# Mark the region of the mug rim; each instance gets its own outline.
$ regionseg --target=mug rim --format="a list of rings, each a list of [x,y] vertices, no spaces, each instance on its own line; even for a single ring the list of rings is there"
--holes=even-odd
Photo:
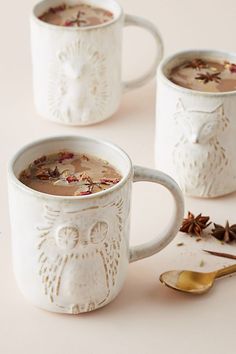
[[[57,136],[51,136],[35,140],[29,143],[24,145],[19,149],[17,151],[8,162],[8,178],[19,188],[25,192],[38,197],[57,200],[67,200],[73,201],[84,200],[84,201],[102,197],[114,191],[118,190],[124,186],[126,182],[130,179],[133,169],[133,165],[131,159],[127,153],[121,148],[117,145],[109,141],[101,139],[84,136],[76,135],[59,135]],[[71,196],[55,195],[41,192],[33,189],[27,186],[20,181],[16,176],[13,169],[16,162],[19,157],[23,155],[26,151],[33,147],[47,143],[55,141],[66,140],[81,140],[89,142],[94,142],[100,144],[105,145],[111,149],[116,150],[122,156],[125,158],[129,165],[128,171],[122,178],[118,183],[109,188],[105,190],[94,193],[89,195],[79,196]]]
[[[47,22],[41,21],[35,13],[35,12],[38,6],[45,3],[49,2],[51,0],[41,0],[36,3],[33,7],[31,11],[31,19],[37,24],[43,27],[45,27],[49,29],[61,31],[66,30],[74,32],[85,31],[90,31],[96,29],[98,29],[110,26],[119,21],[124,15],[124,11],[122,7],[118,1],[116,0],[109,0],[112,2],[116,4],[119,8],[119,12],[118,16],[113,18],[112,20],[102,24],[92,26],[82,27],[68,27],[56,25]],[[64,0],[65,4],[68,0]]]
[[[162,60],[157,70],[158,78],[159,79],[160,79],[166,84],[170,87],[181,92],[188,94],[204,96],[215,97],[229,96],[236,95],[236,90],[232,91],[220,92],[210,92],[200,91],[183,87],[174,83],[170,80],[167,77],[164,72],[165,69],[168,64],[173,60],[181,56],[186,55],[192,54],[196,53],[198,56],[205,55],[210,55],[214,56],[214,55],[230,57],[235,57],[235,61],[236,59],[236,54],[235,52],[225,51],[214,49],[191,49],[187,50],[184,50],[176,52]]]

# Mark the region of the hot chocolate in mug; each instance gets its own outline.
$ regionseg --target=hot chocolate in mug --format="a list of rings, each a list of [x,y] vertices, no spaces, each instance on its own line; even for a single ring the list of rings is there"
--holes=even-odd
[[[96,123],[111,117],[117,110],[120,104],[122,94],[132,89],[142,86],[155,76],[157,67],[163,55],[163,44],[159,33],[156,27],[145,19],[129,15],[124,15],[122,8],[115,0],[83,0],[83,3],[102,8],[112,13],[114,17],[109,21],[99,25],[83,27],[72,27],[55,25],[43,21],[38,18],[50,8],[54,8],[62,4],[62,0],[43,0],[34,7],[31,19],[31,41],[33,68],[34,100],[37,112],[42,116],[55,122],[70,125],[87,125]],[[122,32],[124,26],[137,26],[145,29],[153,35],[158,49],[153,63],[148,71],[139,78],[128,82],[122,82],[121,74],[122,60]],[[65,0],[64,4],[71,6],[78,4],[78,0]]]
[[[218,197],[236,191],[236,122],[235,118],[236,114],[236,54],[211,50],[191,50],[177,53],[163,60],[158,69],[157,79],[158,83],[157,94],[155,156],[156,154],[156,167],[174,177],[186,195],[200,197]],[[180,86],[170,80],[170,73],[185,62],[187,67],[193,67],[195,76],[195,86],[204,88],[206,92]],[[187,81],[188,77],[181,73],[180,78]],[[211,67],[214,62],[218,63],[217,68]],[[204,70],[204,67],[208,62],[212,64]],[[212,89],[219,91],[217,92],[209,91]],[[219,71],[223,67],[223,74]]]
[[[184,205],[182,194],[178,186],[172,178],[159,171],[133,165],[128,155],[118,147],[108,142],[84,137],[72,136],[63,136],[40,140],[24,147],[16,153],[9,165],[9,200],[12,235],[13,259],[14,272],[19,288],[26,297],[37,306],[53,312],[76,314],[91,311],[106,305],[115,298],[122,288],[126,276],[128,264],[159,252],[173,239],[178,231],[183,217]],[[63,149],[95,156],[104,159],[116,167],[122,176],[120,182],[108,189],[94,194],[83,196],[65,196],[51,195],[39,192],[28,187],[19,181],[19,175],[31,162],[41,156],[60,151]],[[172,194],[175,206],[172,218],[164,232],[150,241],[145,240],[144,244],[133,247],[129,247],[130,206],[132,182],[147,181],[163,185]]]

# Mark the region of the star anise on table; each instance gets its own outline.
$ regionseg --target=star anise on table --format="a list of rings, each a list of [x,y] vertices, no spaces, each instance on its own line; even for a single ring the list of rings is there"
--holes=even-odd
[[[184,67],[187,68],[191,68],[199,70],[203,68],[207,68],[208,67],[207,63],[202,60],[202,59],[197,58],[195,59],[191,60],[193,61],[188,61]]]
[[[202,216],[202,214],[197,215],[196,217],[190,212],[189,211],[187,217],[183,219],[182,226],[180,227],[180,231],[188,234],[195,235],[199,237],[204,229],[208,227],[211,223],[212,222],[209,222],[210,217],[208,216]]]
[[[200,73],[194,78],[197,80],[203,81],[204,84],[207,84],[209,82],[214,82],[219,83],[221,81],[220,72],[213,73],[207,72],[205,73]]]
[[[224,228],[222,225],[216,224],[214,222],[214,228],[211,233],[212,235],[213,236],[219,240],[229,243],[235,240],[236,240],[236,224],[234,224],[230,226],[228,220],[227,220]]]

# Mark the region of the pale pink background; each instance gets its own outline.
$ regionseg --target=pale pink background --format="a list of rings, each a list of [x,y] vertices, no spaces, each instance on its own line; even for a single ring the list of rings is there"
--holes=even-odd
[[[81,316],[65,316],[48,313],[34,307],[23,298],[16,286],[12,271],[10,244],[10,233],[7,203],[6,165],[10,156],[23,144],[46,135],[75,133],[109,139],[118,144],[128,152],[136,164],[153,167],[153,152],[155,112],[155,80],[143,88],[128,94],[124,97],[119,112],[110,120],[101,124],[87,128],[68,128],[45,121],[35,114],[32,97],[31,73],[28,17],[34,1],[30,0],[1,2],[0,41],[1,48],[0,71],[0,115],[1,119],[0,140],[1,161],[0,170],[0,206],[1,210],[0,223],[0,354],[154,354],[158,353],[193,354],[230,354],[235,352],[236,294],[236,278],[232,277],[219,281],[212,291],[201,297],[193,297],[174,292],[164,287],[159,283],[158,278],[161,272],[173,268],[213,269],[233,262],[208,256],[200,252],[202,248],[218,249],[236,254],[236,245],[223,246],[215,241],[203,241],[199,243],[181,234],[163,251],[149,259],[130,265],[128,277],[123,291],[115,301],[102,310]],[[235,0],[218,1],[214,0],[138,0],[121,0],[126,12],[144,16],[157,24],[165,41],[166,55],[178,50],[199,47],[236,51],[236,23],[235,19],[236,7]],[[168,220],[171,200],[168,194],[161,188],[143,183],[134,187],[132,218],[132,244],[138,243],[150,238],[161,229]],[[150,63],[153,52],[152,39],[140,30],[128,29],[125,33],[124,76],[130,78],[139,74]],[[189,209],[196,213],[201,212],[211,215],[214,221],[221,223],[227,218],[236,224],[236,194],[223,198],[212,200],[186,199],[186,211]],[[185,242],[183,247],[175,246],[180,241]],[[202,259],[205,263],[203,268],[198,267]]]

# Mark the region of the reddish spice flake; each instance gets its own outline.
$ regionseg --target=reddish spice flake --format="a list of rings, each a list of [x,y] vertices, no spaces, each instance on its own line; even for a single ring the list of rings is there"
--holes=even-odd
[[[231,73],[236,73],[236,64],[232,64],[234,63],[230,64],[230,65],[229,69]]]
[[[100,183],[103,184],[108,185],[113,184],[117,184],[120,180],[117,178],[111,179],[113,178],[102,178],[101,180],[100,178]]]
[[[60,177],[60,173],[57,167],[56,166],[54,170],[53,170],[49,168],[47,168],[40,170],[36,173],[35,177],[41,180],[44,180],[55,179],[59,177]]]
[[[65,160],[68,159],[72,159],[74,157],[74,153],[68,152],[61,152],[57,155],[59,156],[58,158],[58,162],[61,163]]]
[[[49,8],[48,13],[56,14],[57,12],[64,11],[66,9],[66,5],[64,4],[60,5],[56,7],[53,7]]]
[[[203,68],[207,68],[208,67],[207,63],[202,60],[202,59],[197,58],[195,59],[191,60],[193,61],[188,61],[184,67],[187,68],[191,68],[199,70]]]
[[[104,12],[104,16],[105,15],[109,17],[113,17],[113,16],[112,12],[111,12],[107,10],[107,11]]]
[[[33,163],[36,165],[38,165],[45,162],[47,158],[45,155],[35,160],[34,161]]]
[[[50,176],[49,175],[45,173],[40,173],[42,174],[37,174],[36,177],[41,180],[49,180],[50,178]]]
[[[77,182],[79,181],[76,176],[68,176],[66,179],[68,183]]]
[[[64,26],[68,27],[73,26],[74,22],[75,23],[77,22],[74,20],[67,20],[64,24]]]
[[[80,194],[78,195],[83,196],[92,194],[92,191],[88,190],[89,191],[80,192]]]

